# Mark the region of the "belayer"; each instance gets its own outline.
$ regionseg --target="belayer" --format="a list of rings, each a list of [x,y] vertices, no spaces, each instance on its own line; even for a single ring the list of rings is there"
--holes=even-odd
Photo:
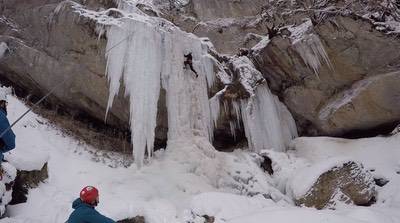
[[[191,70],[195,73],[197,79],[198,75],[198,73],[194,70],[193,66],[193,62],[192,53],[187,53],[189,54],[185,54],[184,57],[185,57],[184,66],[186,69],[187,64]]]
[[[7,97],[7,89],[5,88],[0,88],[0,134],[2,134],[0,140],[0,163],[4,161],[4,153],[5,153],[15,148],[15,137],[16,137],[14,133],[10,128],[10,124],[7,118],[7,104],[8,106]]]
[[[114,223],[116,222],[109,218],[102,215],[97,211],[95,209],[99,202],[99,193],[98,189],[92,186],[87,186],[82,189],[80,193],[80,197],[73,202],[72,206],[74,210],[68,219],[67,223]]]

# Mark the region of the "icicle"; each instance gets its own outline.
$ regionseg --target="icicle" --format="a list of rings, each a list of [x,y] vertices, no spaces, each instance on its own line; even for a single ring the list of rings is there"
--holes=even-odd
[[[142,166],[146,148],[148,156],[152,154],[153,148],[156,123],[157,105],[160,89],[160,74],[162,69],[161,44],[161,35],[157,32],[155,32],[154,28],[143,22],[131,20],[127,20],[121,28],[115,26],[111,28],[108,37],[107,49],[114,47],[106,55],[108,59],[107,66],[107,74],[110,81],[110,93],[108,107],[112,105],[113,99],[119,90],[121,77],[123,78],[127,93],[130,99],[130,117],[132,137],[135,158],[138,166]],[[120,43],[122,39],[127,37],[132,31],[134,36]],[[150,62],[151,66],[147,66]]]
[[[210,99],[210,106],[212,118],[214,125],[215,128],[217,126],[217,122],[220,115],[220,102],[219,95],[215,95],[214,97]],[[224,102],[224,107],[226,112],[226,107]]]
[[[230,127],[230,132],[234,139],[235,141],[236,139],[236,127],[235,122],[231,121],[229,121]]]
[[[108,40],[106,48],[106,55],[105,55],[107,59],[106,72],[109,82],[109,97],[106,114],[106,118],[110,108],[111,108],[115,97],[118,93],[120,86],[120,82],[123,74],[124,68],[126,61],[126,57],[127,52],[126,50],[130,41],[128,40],[124,41],[129,34],[129,32],[123,28],[116,26],[112,26],[109,31],[107,38]]]
[[[307,21],[303,23],[296,27],[289,28],[289,30],[292,34],[291,35],[292,43],[295,49],[299,54],[307,66],[311,68],[318,77],[320,66],[325,62],[332,71],[333,67],[323,45],[319,37],[314,34],[309,32],[313,27],[311,20],[307,20]]]
[[[4,56],[7,50],[9,49],[7,44],[5,42],[1,42],[0,45],[0,59]]]
[[[332,70],[332,66],[328,56],[319,37],[313,34],[309,34],[306,38],[301,41],[298,42],[294,45],[297,52],[299,53],[303,60],[307,65],[308,66],[313,69],[314,73],[318,76],[319,72],[319,68],[320,68],[323,62],[325,62]]]
[[[236,101],[232,101],[232,105],[235,112],[236,120],[237,127],[238,126],[240,126],[241,112],[240,103]]]

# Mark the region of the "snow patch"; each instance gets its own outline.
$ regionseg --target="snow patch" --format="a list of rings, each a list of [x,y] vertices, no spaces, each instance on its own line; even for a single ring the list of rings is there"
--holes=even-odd
[[[270,40],[268,36],[259,36],[262,38],[261,41],[258,42],[255,46],[250,49],[256,54],[267,47],[271,40]]]

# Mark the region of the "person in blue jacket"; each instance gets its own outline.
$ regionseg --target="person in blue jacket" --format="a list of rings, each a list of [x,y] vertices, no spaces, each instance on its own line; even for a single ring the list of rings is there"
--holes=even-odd
[[[81,190],[80,194],[80,198],[78,198],[73,202],[72,207],[74,210],[68,219],[67,223],[114,223],[116,222],[109,218],[102,215],[97,211],[95,209],[99,202],[99,192],[95,187],[91,186],[86,186]]]
[[[0,135],[1,133],[0,142],[0,165],[4,160],[4,153],[5,153],[15,148],[15,135],[11,128],[10,129],[10,124],[7,118],[7,94],[5,90],[4,89],[0,89]]]

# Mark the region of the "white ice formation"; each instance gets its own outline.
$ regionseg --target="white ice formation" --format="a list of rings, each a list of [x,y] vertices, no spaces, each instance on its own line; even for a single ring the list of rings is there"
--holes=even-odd
[[[311,20],[308,20],[298,26],[294,27],[290,27],[289,30],[291,34],[290,38],[295,49],[299,54],[303,60],[306,65],[314,71],[314,72],[318,77],[320,67],[325,62],[332,71],[333,69],[330,60],[320,39],[316,34],[312,33],[313,25]]]
[[[221,103],[218,95],[209,100],[208,89],[213,86],[215,77],[214,66],[215,61],[208,53],[208,43],[203,42],[200,38],[181,30],[166,20],[156,17],[149,17],[138,10],[132,2],[128,3],[120,2],[119,9],[125,16],[107,30],[108,41],[106,50],[107,64],[107,74],[110,85],[110,91],[108,109],[112,106],[114,97],[118,94],[122,83],[125,87],[125,93],[130,99],[130,117],[133,147],[135,158],[138,166],[143,166],[145,155],[152,156],[154,143],[158,100],[161,88],[165,89],[168,114],[168,142],[190,139],[194,136],[200,136],[212,142],[214,129],[220,114]],[[295,125],[289,112],[282,112],[283,106],[265,85],[258,88],[249,100],[237,102],[235,108],[238,120],[231,123],[232,133],[239,126],[239,113],[241,113],[245,124],[247,137],[251,148],[257,151],[268,148],[283,150],[286,144],[287,139],[292,138],[295,134],[288,136],[287,126]],[[200,75],[197,79],[189,67],[184,67],[185,57],[188,53],[192,53],[194,70]],[[249,73],[244,72],[240,81],[247,91],[254,91],[249,84]],[[241,62],[251,63],[248,67],[242,67],[244,71],[251,70],[256,70],[249,60],[244,62],[242,57]],[[289,114],[290,118],[285,117]]]
[[[3,56],[4,57],[5,54],[8,49],[8,45],[4,42],[1,42],[0,45],[0,60]]]

